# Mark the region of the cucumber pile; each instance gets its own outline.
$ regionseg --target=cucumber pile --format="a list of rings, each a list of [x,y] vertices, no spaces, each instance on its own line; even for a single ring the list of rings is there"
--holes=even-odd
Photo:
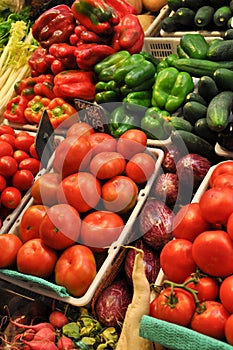
[[[167,0],[167,4],[170,9],[174,12],[172,16],[167,17],[162,20],[161,27],[165,32],[186,31],[194,30],[217,31],[225,31],[229,29],[233,28],[233,0],[187,0]]]

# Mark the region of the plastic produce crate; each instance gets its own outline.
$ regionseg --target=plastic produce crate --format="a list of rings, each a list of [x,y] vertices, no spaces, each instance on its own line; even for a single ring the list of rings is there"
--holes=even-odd
[[[231,350],[232,346],[224,341],[218,340],[212,337],[207,336],[189,328],[154,318],[145,314],[141,319],[139,335],[156,343],[157,343],[166,348],[180,350],[198,350],[202,349],[209,350]],[[210,168],[195,194],[191,202],[198,203],[202,195],[209,187],[209,181],[212,173],[219,163]],[[154,284],[158,286],[162,285],[163,281],[166,277],[161,268],[160,271]]]
[[[117,241],[114,241],[106,253],[106,258],[99,267],[97,274],[86,293],[81,297],[77,298],[70,295],[54,283],[41,278],[35,278],[34,276],[18,273],[14,270],[10,270],[0,269],[0,279],[4,280],[12,284],[34,293],[70,304],[76,306],[85,306],[89,305],[97,288],[106,275],[108,270],[112,267],[120,249],[125,243],[130,241],[131,231],[133,225],[145,201],[161,167],[162,161],[165,153],[160,149],[152,148],[147,148],[148,152],[155,156],[156,160],[156,167],[154,173],[147,182],[144,188],[140,189],[138,196],[137,203],[129,215],[128,219]],[[8,232],[10,234],[18,234],[20,221],[26,209],[35,203],[31,196],[24,209],[21,212]],[[61,289],[64,293],[60,293]]]
[[[168,16],[171,11],[168,6],[169,5],[164,5],[166,6],[162,7],[159,13],[156,17],[152,24],[150,25],[144,33],[145,37],[148,37],[155,36],[159,35],[159,33],[161,29],[161,24],[162,20]]]

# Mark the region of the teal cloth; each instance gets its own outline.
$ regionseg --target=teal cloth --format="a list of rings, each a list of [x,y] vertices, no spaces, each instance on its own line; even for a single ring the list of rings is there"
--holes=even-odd
[[[39,287],[40,287],[51,290],[57,294],[62,297],[68,297],[70,296],[67,292],[65,287],[57,285],[42,278],[34,276],[21,273],[13,270],[5,269],[0,269],[0,273],[4,274],[14,279],[21,279],[19,280],[30,282],[37,285]]]
[[[180,326],[172,323],[167,322],[145,315],[141,319],[140,325],[139,334],[142,337],[159,344],[167,348],[175,350],[232,350],[233,348],[232,346],[223,341],[217,340],[211,337],[202,334],[185,327]]]

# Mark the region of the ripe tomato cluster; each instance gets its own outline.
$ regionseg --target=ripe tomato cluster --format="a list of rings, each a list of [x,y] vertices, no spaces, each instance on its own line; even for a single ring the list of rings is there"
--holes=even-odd
[[[203,334],[222,340],[233,345],[233,216],[233,184],[232,180],[233,170],[233,161],[226,161],[216,165],[210,175],[207,189],[202,193],[199,201],[184,205],[176,214],[173,221],[173,240],[168,242],[161,251],[160,263],[166,279],[163,282],[161,291],[150,304],[150,316],[188,327]]]
[[[12,244],[12,254],[8,251],[8,256],[12,256],[11,263],[19,272],[33,275],[55,281],[59,285],[64,286],[71,295],[78,297],[84,295],[95,277],[97,272],[97,265],[95,259],[95,254],[106,250],[118,238],[124,227],[128,215],[136,203],[139,189],[141,185],[145,184],[155,169],[156,158],[146,151],[147,139],[146,135],[141,130],[131,130],[122,135],[118,140],[108,134],[95,132],[89,124],[79,122],[72,125],[67,131],[66,137],[59,144],[55,150],[52,165],[52,170],[37,178],[31,188],[32,204],[25,209],[21,216],[17,238],[21,244]],[[9,267],[9,261],[3,255],[0,259],[0,267]],[[14,234],[6,234],[6,241],[10,239],[15,240]]]
[[[16,132],[12,127],[5,125],[1,125],[0,128],[0,201],[1,205],[0,214],[1,224],[5,217],[20,204],[22,197],[25,193],[33,184],[35,175],[39,172],[41,164],[35,148],[35,136],[26,131],[22,131]]]

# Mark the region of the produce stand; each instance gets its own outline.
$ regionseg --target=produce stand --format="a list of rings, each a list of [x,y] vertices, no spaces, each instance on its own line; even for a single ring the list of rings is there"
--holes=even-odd
[[[123,228],[117,239],[102,250],[87,244],[80,244],[92,252],[97,269],[96,273],[85,292],[78,296],[56,281],[55,268],[47,278],[19,271],[16,261],[0,268],[0,315],[1,327],[0,348],[7,349],[12,345],[22,350],[27,332],[14,328],[15,339],[8,338],[8,328],[13,319],[18,320],[16,303],[28,305],[38,302],[45,306],[46,312],[43,316],[46,323],[51,311],[60,311],[69,317],[70,328],[56,328],[56,343],[64,335],[72,339],[74,348],[89,350],[99,349],[118,350],[117,342],[122,336],[127,350],[127,339],[130,335],[120,334],[125,325],[124,316],[131,309],[135,285],[131,280],[135,265],[126,258],[134,251],[133,263],[138,250],[142,251],[145,259],[145,277],[149,281],[151,265],[156,277],[150,280],[150,304],[165,288],[164,282],[167,278],[162,269],[161,253],[166,244],[177,239],[172,234],[172,223],[179,210],[190,203],[199,203],[204,193],[211,188],[210,177],[219,164],[233,161],[233,149],[230,130],[227,134],[232,117],[233,85],[228,78],[226,86],[223,77],[220,85],[214,78],[214,73],[219,67],[233,70],[231,50],[222,50],[228,57],[223,60],[219,49],[217,59],[207,58],[209,51],[201,58],[198,44],[190,49],[189,42],[183,56],[179,55],[182,39],[187,35],[200,35],[208,48],[214,47],[214,43],[232,41],[231,37],[226,39],[226,32],[232,30],[232,21],[229,15],[226,24],[215,27],[212,20],[210,27],[195,27],[190,20],[190,25],[179,26],[177,21],[177,29],[166,31],[164,23],[177,15],[173,0],[169,0],[157,11],[149,11],[143,3],[141,14],[154,15],[154,21],[143,30],[132,5],[127,2],[128,12],[123,14],[118,23],[114,23],[114,15],[106,11],[107,20],[101,19],[97,25],[109,22],[112,30],[102,32],[88,31],[96,38],[95,49],[88,57],[85,45],[74,29],[82,26],[81,32],[86,32],[89,21],[88,14],[83,22],[81,10],[72,8],[72,1],[66,0],[62,5],[67,13],[67,29],[73,36],[54,44],[69,44],[70,56],[55,56],[50,49],[52,45],[45,42],[39,34],[44,28],[30,30],[30,41],[34,32],[36,42],[27,49],[46,58],[47,68],[36,71],[38,56],[18,69],[19,87],[12,85],[7,95],[8,102],[29,92],[33,97],[27,97],[27,103],[36,96],[34,86],[41,83],[48,89],[40,97],[50,99],[42,106],[43,112],[39,120],[33,115],[26,119],[24,112],[15,116],[23,118],[14,121],[14,108],[18,102],[7,108],[6,101],[0,107],[0,127],[7,127],[18,133],[33,135],[46,147],[52,129],[53,144],[48,164],[43,165],[42,151],[38,158],[43,166],[33,179],[34,183],[45,175],[56,173],[56,149],[71,136],[74,140],[76,134],[68,134],[72,126],[86,124],[93,132],[115,138],[118,147],[120,136],[135,129],[146,134],[146,144],[140,153],[145,153],[154,160],[155,168],[150,177],[136,185],[138,192],[133,206],[125,212],[116,211],[123,220]],[[208,336],[192,329],[191,322],[185,326],[153,316],[149,305],[144,305],[145,298],[142,293],[140,301],[146,311],[141,314],[136,312],[134,331],[138,331],[139,340],[143,342],[146,350],[165,350],[232,349],[233,341],[226,333],[220,337]],[[31,186],[24,194],[20,203],[1,223],[0,235],[10,235],[21,239],[20,228],[23,216],[30,207],[44,204],[35,201]],[[126,44],[121,46],[115,36],[117,31],[129,30],[129,37],[138,25],[140,35],[131,47],[130,38]],[[112,56],[122,52],[128,57],[107,66],[106,75],[113,69],[111,77],[102,78],[100,66]],[[101,335],[87,335],[78,316],[91,319],[91,326],[101,327]],[[64,121],[57,122],[64,103],[71,112]],[[97,210],[94,205],[87,210],[78,212],[79,218],[86,219],[86,211],[91,214]],[[226,230],[226,223],[212,223],[211,230]],[[138,88],[135,75],[128,84],[126,75],[138,69]],[[131,156],[124,156],[124,168],[118,175],[126,176],[126,166],[130,161]],[[169,79],[174,80],[165,99],[163,95],[163,84],[168,87]],[[108,289],[113,293],[113,298],[106,302],[101,298]],[[115,14],[126,9],[117,8],[113,0],[105,0],[109,7],[115,7]],[[212,103],[215,97],[227,90],[228,96],[218,100],[217,105]],[[109,94],[111,100],[98,101],[97,93]],[[31,2],[18,2],[16,12],[27,6],[31,7]],[[126,69],[123,77],[114,75],[114,69]],[[161,242],[147,234],[160,231]],[[79,172],[78,168],[65,176],[60,169],[62,180]],[[232,1],[224,1],[224,6],[233,13]],[[112,314],[115,307],[121,311],[117,322]],[[91,154],[88,165],[81,172],[91,172],[90,162],[95,156]],[[167,69],[167,77],[157,85],[161,73]],[[49,128],[41,128],[41,121],[45,115]],[[216,92],[206,85],[208,78],[217,88]],[[194,4],[186,7],[186,0],[182,0],[181,9],[186,8],[193,10]],[[86,2],[98,7],[101,1],[76,0]],[[67,248],[60,248],[56,250],[57,260]],[[59,104],[48,107],[56,98],[64,100]],[[179,86],[177,82],[183,74],[187,80]],[[107,178],[98,178],[102,190]],[[96,207],[107,211],[103,200]],[[146,208],[150,202],[156,201],[158,206]],[[208,3],[217,9],[219,5],[213,0]],[[216,276],[220,285],[226,276]],[[192,66],[192,59],[199,61],[200,66]],[[221,110],[228,111],[228,115],[220,118]],[[129,68],[123,66],[128,59],[132,59]],[[45,19],[41,23],[49,27],[50,23]],[[41,75],[45,77],[43,81],[35,80]],[[54,8],[46,3],[46,11]],[[229,317],[233,313],[224,306]],[[196,123],[201,120],[202,124],[199,130]],[[118,7],[127,5],[119,0]],[[55,204],[65,204],[57,198]],[[126,292],[125,300],[118,296]],[[128,27],[130,18],[134,28]],[[12,112],[8,120],[6,110]],[[35,322],[27,314],[28,322]],[[76,73],[85,73],[80,79]],[[55,78],[61,84],[55,87]],[[59,9],[59,15],[65,16],[63,11]],[[129,96],[131,92],[135,94],[131,100]],[[80,327],[74,331],[74,323]],[[227,62],[226,66],[220,66],[223,61]],[[202,76],[206,79],[201,87]],[[110,334],[102,335],[104,329]],[[211,60],[210,67],[204,64]],[[225,146],[221,143],[225,135]],[[115,324],[109,321],[113,316]],[[13,184],[9,178],[6,183]],[[127,15],[128,21],[122,22]],[[72,11],[70,23],[68,18]],[[121,290],[122,280],[125,284]],[[218,293],[217,302],[221,299]],[[99,44],[106,47],[100,49]],[[178,69],[180,61],[182,69]],[[169,69],[174,73],[169,75]],[[122,108],[119,114],[117,108]],[[108,308],[111,301],[113,306]]]

